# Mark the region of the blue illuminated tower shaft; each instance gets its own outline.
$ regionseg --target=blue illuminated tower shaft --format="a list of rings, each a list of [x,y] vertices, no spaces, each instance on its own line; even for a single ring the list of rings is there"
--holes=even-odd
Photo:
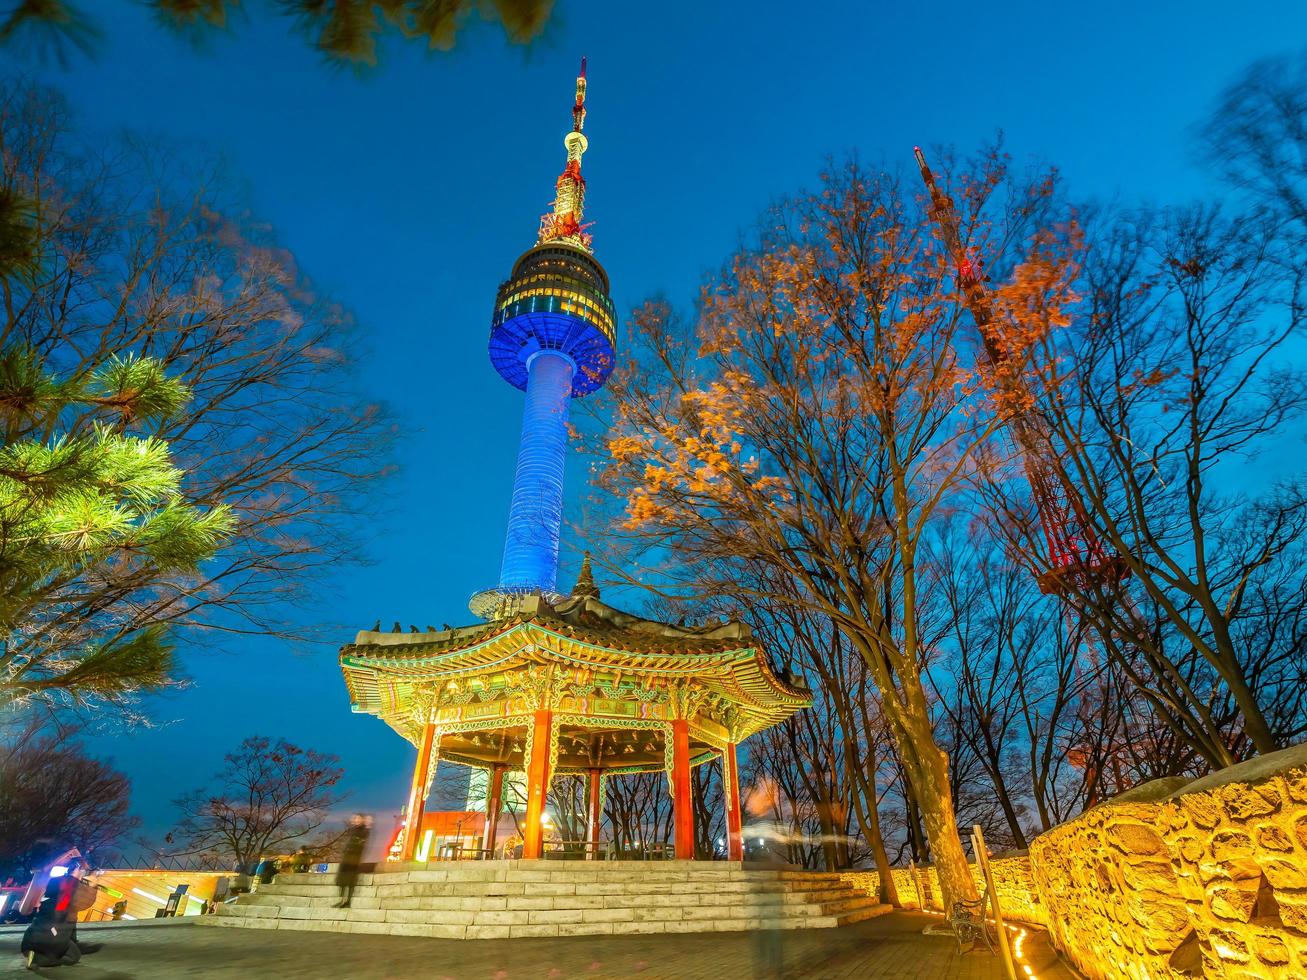
[[[561,524],[569,399],[584,397],[602,388],[614,367],[616,322],[607,273],[590,251],[590,235],[584,222],[585,182],[580,166],[589,142],[582,131],[585,115],[586,77],[583,59],[572,112],[573,126],[563,139],[568,161],[556,182],[552,211],[542,217],[536,244],[517,259],[509,278],[498,287],[492,316],[488,352],[497,373],[527,396],[499,584],[471,596],[470,611],[491,620],[510,616],[533,594],[555,601]]]
[[[565,354],[543,349],[529,360],[523,423],[500,578],[502,589],[555,592],[562,513],[565,458],[568,441],[568,406],[572,393],[573,362]]]

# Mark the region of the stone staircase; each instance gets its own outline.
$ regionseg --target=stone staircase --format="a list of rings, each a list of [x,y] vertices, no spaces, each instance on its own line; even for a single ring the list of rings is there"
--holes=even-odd
[[[891,911],[835,873],[746,868],[739,862],[606,862],[531,860],[452,862],[361,876],[350,909],[334,908],[340,896],[329,874],[283,874],[256,893],[219,907],[219,915],[200,918],[205,925],[391,934],[463,939],[614,934],[635,934],[837,927]]]

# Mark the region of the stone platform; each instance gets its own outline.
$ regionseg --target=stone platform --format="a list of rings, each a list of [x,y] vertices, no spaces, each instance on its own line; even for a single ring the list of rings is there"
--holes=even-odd
[[[284,874],[255,893],[219,908],[219,915],[203,918],[204,925],[418,936],[457,939],[743,931],[747,930],[830,928],[879,916],[891,910],[833,873],[762,869],[737,862],[602,862],[535,860],[510,860],[440,864],[361,875],[350,909],[335,908],[340,893],[328,874]]]

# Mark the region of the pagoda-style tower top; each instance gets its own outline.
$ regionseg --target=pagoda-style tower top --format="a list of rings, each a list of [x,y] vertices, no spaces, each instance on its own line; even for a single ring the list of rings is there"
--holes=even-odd
[[[537,246],[555,242],[572,245],[590,252],[591,237],[582,223],[585,197],[585,180],[581,172],[582,156],[588,148],[588,141],[582,132],[585,118],[586,61],[583,56],[579,75],[576,80],[576,95],[573,110],[573,128],[563,140],[568,155],[565,167],[556,184],[556,195],[551,212],[542,215]]]

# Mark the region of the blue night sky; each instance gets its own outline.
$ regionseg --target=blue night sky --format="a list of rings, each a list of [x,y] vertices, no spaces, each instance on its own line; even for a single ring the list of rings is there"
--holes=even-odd
[[[497,579],[522,398],[496,377],[485,354],[493,291],[533,237],[560,168],[578,56],[589,55],[588,217],[621,314],[653,292],[688,303],[703,274],[719,264],[770,199],[814,181],[826,156],[854,149],[867,159],[908,165],[914,142],[973,148],[1001,128],[1016,159],[1039,158],[1059,165],[1077,197],[1184,200],[1205,191],[1187,133],[1226,84],[1253,58],[1290,52],[1307,38],[1307,8],[1299,0],[1058,3],[892,2],[610,3],[561,0],[548,35],[529,50],[511,47],[488,25],[473,24],[451,54],[393,45],[366,78],[325,67],[268,3],[251,2],[248,21],[196,52],[126,0],[88,2],[107,28],[101,53],[67,66],[18,64],[67,94],[83,127],[106,134],[129,128],[223,159],[248,186],[251,203],[318,286],[352,308],[369,338],[360,377],[372,396],[391,405],[405,432],[384,515],[368,528],[370,566],[344,570],[301,616],[338,626],[339,644],[374,622],[467,623],[466,599]],[[134,804],[156,837],[170,825],[169,799],[201,783],[241,737],[258,732],[342,756],[352,807],[377,812],[384,827],[405,797],[413,750],[376,719],[351,715],[331,645],[307,654],[280,642],[251,640],[229,653],[185,651],[192,687],[148,706],[159,727],[91,740],[134,779]]]

